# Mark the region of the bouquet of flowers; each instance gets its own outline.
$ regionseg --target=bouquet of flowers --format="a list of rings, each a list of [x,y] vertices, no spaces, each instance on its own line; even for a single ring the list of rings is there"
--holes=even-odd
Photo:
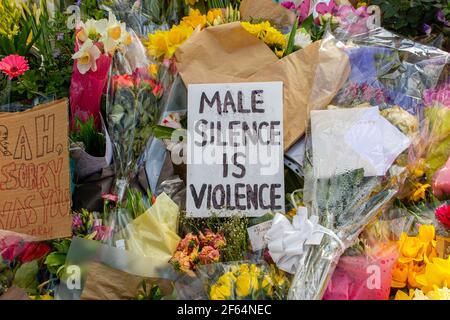
[[[221,258],[221,249],[226,246],[226,241],[222,234],[214,233],[210,230],[206,230],[205,234],[200,232],[198,236],[191,233],[189,233],[181,240],[173,257],[171,258],[170,263],[174,266],[175,270],[186,273],[189,275],[193,276],[198,264],[202,264],[202,265],[219,262]]]
[[[200,271],[203,278],[207,279],[207,289],[208,295],[211,300],[279,300],[284,299],[290,283],[284,272],[279,270],[273,265],[268,265],[262,262],[259,263],[236,262],[224,264],[217,264],[203,267]]]
[[[70,101],[72,122],[75,116],[85,121],[90,116],[95,117],[98,126],[100,106],[102,96],[106,89],[107,82],[113,56],[117,50],[124,52],[127,46],[132,43],[132,36],[127,32],[125,23],[119,22],[111,12],[109,18],[100,20],[90,19],[85,22],[80,22],[76,28],[75,54],[71,58],[75,60],[74,64],[70,90]]]

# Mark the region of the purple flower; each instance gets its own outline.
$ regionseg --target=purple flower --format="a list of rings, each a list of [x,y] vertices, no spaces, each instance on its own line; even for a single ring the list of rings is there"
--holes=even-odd
[[[56,39],[60,41],[64,39],[64,33],[60,32],[59,32],[57,33],[56,34]]]
[[[438,21],[443,22],[445,22],[446,21],[444,13],[442,9],[439,9],[436,13],[436,17]]]
[[[443,10],[441,9],[439,9],[436,13],[436,17],[438,21],[442,22],[445,26],[449,27],[450,25],[450,21],[447,21]]]
[[[79,7],[81,4],[81,0],[77,0],[75,5]]]
[[[429,25],[425,23],[423,25],[423,30],[426,35],[430,35],[432,30],[432,27]]]
[[[72,220],[72,228],[75,232],[76,231],[81,228],[82,224],[83,224],[82,220],[80,216],[76,214],[77,215],[73,215]]]

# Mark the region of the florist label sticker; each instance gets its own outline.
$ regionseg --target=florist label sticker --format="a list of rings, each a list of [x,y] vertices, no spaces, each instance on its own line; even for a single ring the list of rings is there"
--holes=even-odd
[[[237,212],[253,217],[261,216],[268,212],[284,211],[283,131],[283,82],[256,82],[251,83],[195,84],[188,86],[188,117],[187,166],[187,213],[194,217],[207,217],[214,213],[228,216]]]
[[[0,113],[0,229],[7,230],[30,235],[42,240],[71,236],[68,137],[68,109],[67,100],[60,100],[53,103],[42,105],[25,112],[9,113]]]

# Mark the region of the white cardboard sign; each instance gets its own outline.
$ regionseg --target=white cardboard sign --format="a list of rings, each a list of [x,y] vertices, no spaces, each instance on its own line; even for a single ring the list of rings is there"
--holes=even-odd
[[[283,82],[264,82],[258,83],[194,84],[188,86],[188,126],[187,149],[187,214],[196,217],[207,217],[214,213],[226,216],[239,212],[252,217],[261,216],[268,212],[284,211],[283,131]]]

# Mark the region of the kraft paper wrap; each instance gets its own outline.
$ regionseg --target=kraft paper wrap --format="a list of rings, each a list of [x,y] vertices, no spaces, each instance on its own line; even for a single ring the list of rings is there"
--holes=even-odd
[[[164,192],[158,196],[154,205],[148,210],[133,221],[129,225],[130,236],[126,241],[127,250],[138,255],[146,257],[151,257],[155,265],[167,265],[181,239],[177,234],[177,230],[179,214],[179,208]]]
[[[171,293],[172,287],[169,280],[146,278],[130,274],[126,272],[112,268],[100,263],[93,262],[89,264],[87,271],[87,275],[84,289],[81,295],[81,300],[133,300],[142,289],[142,282],[145,281],[147,288],[147,292],[152,286],[152,284],[157,284],[159,287],[163,295],[167,295]]]
[[[316,42],[279,60],[269,47],[244,30],[239,22],[207,28],[201,31],[197,31],[176,51],[177,67],[185,84],[208,83],[283,81],[284,94],[284,149],[288,149],[304,134],[308,120],[310,110],[321,109],[325,108],[343,85],[350,74],[350,64],[347,55],[335,46],[333,42]]]
[[[242,21],[252,21],[253,19],[260,20],[267,20],[276,25],[280,27],[291,27],[294,23],[296,18],[296,14],[271,0],[243,0],[240,5],[240,13]]]

